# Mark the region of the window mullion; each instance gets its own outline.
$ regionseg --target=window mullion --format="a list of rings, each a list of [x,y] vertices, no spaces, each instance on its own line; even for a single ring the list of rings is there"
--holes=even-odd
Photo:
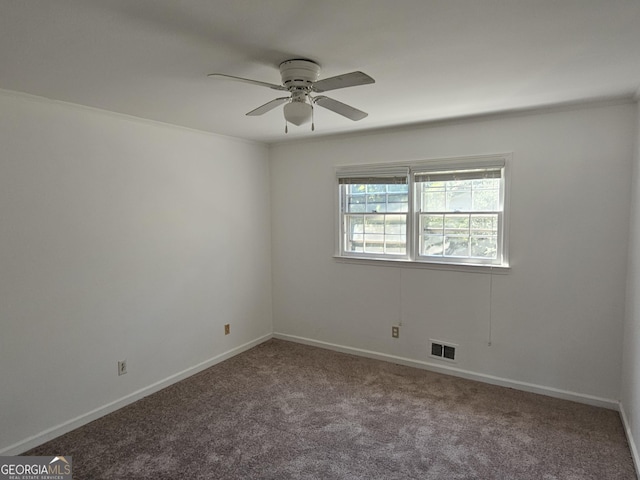
[[[414,197],[414,187],[413,176],[409,174],[408,181],[408,199],[406,218],[405,234],[407,251],[406,252],[407,258],[414,261],[417,257],[415,251],[415,224],[416,220],[415,215],[415,211],[417,210]]]
[[[471,254],[471,214],[470,212],[467,217],[468,218],[467,237],[467,256],[469,257],[473,256]],[[471,198],[472,204],[473,206],[473,187],[472,189],[472,193]]]

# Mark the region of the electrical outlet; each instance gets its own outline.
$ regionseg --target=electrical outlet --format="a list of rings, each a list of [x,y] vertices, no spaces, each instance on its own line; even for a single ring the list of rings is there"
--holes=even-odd
[[[127,365],[126,360],[124,360],[118,362],[118,376],[123,375],[127,373]]]
[[[230,333],[230,324],[225,324],[224,327],[224,331],[225,335],[229,335]]]
[[[392,326],[392,338],[399,338],[399,326]]]

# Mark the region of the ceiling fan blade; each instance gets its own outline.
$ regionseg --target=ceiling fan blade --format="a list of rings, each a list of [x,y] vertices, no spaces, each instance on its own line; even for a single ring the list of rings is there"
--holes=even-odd
[[[357,71],[316,81],[313,85],[312,90],[319,93],[337,89],[349,87],[375,83],[375,80],[363,72]]]
[[[260,86],[264,86],[276,90],[287,91],[287,88],[283,87],[284,86],[269,83],[250,79],[223,74],[217,73],[207,74],[208,77],[220,77],[232,80],[251,84]]]
[[[368,116],[368,114],[346,104],[325,96],[318,96],[313,99],[313,102],[325,108],[354,121],[360,120]]]
[[[251,111],[246,114],[248,116],[258,116],[263,114],[290,100],[290,97],[281,97],[273,100]]]

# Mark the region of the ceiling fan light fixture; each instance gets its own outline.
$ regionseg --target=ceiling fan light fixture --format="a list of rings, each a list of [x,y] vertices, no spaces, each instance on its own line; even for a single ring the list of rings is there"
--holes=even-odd
[[[303,125],[311,120],[312,116],[312,105],[306,102],[298,101],[293,101],[284,105],[284,116],[287,122],[291,123],[297,126]]]

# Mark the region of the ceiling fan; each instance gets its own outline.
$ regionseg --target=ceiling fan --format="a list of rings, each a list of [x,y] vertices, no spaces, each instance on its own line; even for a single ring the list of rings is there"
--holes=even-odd
[[[313,115],[313,106],[318,105],[354,121],[360,120],[366,117],[367,113],[331,98],[323,95],[312,96],[312,93],[321,93],[332,90],[349,87],[375,83],[374,79],[362,72],[358,71],[319,80],[320,66],[311,60],[301,59],[293,59],[282,62],[279,67],[283,83],[280,85],[249,79],[218,73],[209,74],[208,77],[218,77],[270,88],[276,90],[289,92],[291,96],[279,97],[247,113],[248,116],[258,116],[270,111],[284,103],[285,132],[288,132],[288,122],[298,126],[312,120],[312,130],[314,130]]]

